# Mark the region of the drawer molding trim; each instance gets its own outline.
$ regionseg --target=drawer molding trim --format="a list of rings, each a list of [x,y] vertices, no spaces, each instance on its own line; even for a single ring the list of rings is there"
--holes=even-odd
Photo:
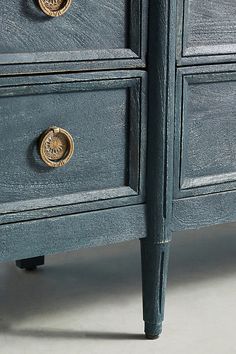
[[[12,259],[21,259],[36,256],[39,254],[50,254],[67,251],[73,251],[83,247],[102,246],[119,242],[147,237],[146,226],[146,210],[145,205],[137,205],[135,206],[130,206],[73,215],[63,216],[39,220],[15,223],[0,226],[0,241],[1,245],[0,254],[0,261],[6,261]]]
[[[187,197],[232,190],[236,188],[236,113],[235,109],[236,93],[236,65],[231,65],[184,68],[177,70],[177,85],[176,108],[174,164],[175,192],[175,198]]]
[[[236,11],[235,1],[223,1],[219,0],[212,2],[205,0],[202,4],[202,0],[177,0],[177,21],[178,25],[177,32],[177,64],[182,65],[205,64],[210,63],[235,62],[236,58],[236,21],[235,19]],[[221,38],[222,43],[219,42]]]
[[[39,218],[43,213],[42,208],[51,213],[67,213],[65,208],[84,211],[90,208],[103,208],[107,208],[107,202],[114,200],[114,206],[144,202],[145,196],[146,133],[147,128],[146,99],[146,73],[141,71],[121,72],[109,72],[53,76],[6,78],[0,78],[0,107],[2,111],[2,129],[4,137],[2,144],[4,150],[11,138],[3,132],[9,131],[16,140],[21,142],[9,169],[7,156],[2,162],[2,171],[1,187],[3,191],[0,207],[0,223],[9,220],[24,220],[24,217],[35,213]],[[37,139],[52,120],[58,116],[62,115],[62,121],[73,135],[75,144],[75,152],[69,164],[53,171],[48,167],[41,160],[37,150]],[[92,101],[101,114],[98,121],[94,110],[93,117],[95,124],[90,120]],[[31,110],[32,98],[38,95],[42,98],[36,100],[38,109]],[[51,109],[47,112],[56,94],[57,110]],[[70,94],[74,94],[73,102],[78,101],[72,111],[69,107],[71,103]],[[47,101],[43,115],[48,115],[42,124],[41,102],[44,106]],[[15,115],[22,121],[18,122],[19,129],[15,130]],[[20,183],[20,195],[17,190],[21,173],[24,178]],[[72,116],[70,121],[66,116],[69,109]],[[64,108],[65,97],[67,104],[61,115],[60,107]],[[84,108],[83,114],[79,110],[81,102]],[[97,169],[101,172],[102,177],[97,177]],[[11,105],[17,97],[16,107]],[[101,158],[96,152],[100,150]],[[88,104],[87,93],[90,95]],[[33,119],[35,123],[32,129]],[[12,156],[11,151],[6,150]],[[9,170],[8,174],[4,173]]]

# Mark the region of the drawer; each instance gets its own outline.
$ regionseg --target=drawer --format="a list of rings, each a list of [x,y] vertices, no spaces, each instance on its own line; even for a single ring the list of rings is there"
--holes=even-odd
[[[9,0],[2,3],[0,15],[0,64],[28,64],[28,71],[38,72],[43,70],[52,71],[66,69],[77,70],[84,69],[116,68],[143,66],[146,49],[146,28],[148,0],[103,0],[99,1],[89,0],[58,0],[54,1],[48,0],[31,0],[27,1]],[[50,17],[46,12],[57,14],[53,9],[65,9],[68,2],[68,10],[60,16]],[[34,70],[31,64],[35,63]],[[11,71],[9,67],[5,70]],[[63,63],[63,68],[59,63]],[[43,64],[40,68],[39,63]]]
[[[47,208],[46,215],[62,214],[144,202],[143,190],[145,170],[146,131],[145,94],[145,73],[138,71],[131,72],[109,72],[53,76],[6,78],[0,79],[0,144],[1,158],[0,181],[0,222],[17,218],[24,218],[24,211],[33,211],[27,217],[37,217],[37,210]],[[55,129],[47,131],[51,127],[58,127],[64,130]]]
[[[236,189],[236,76],[236,64],[229,64],[227,65],[179,69],[178,74],[178,84],[177,88],[178,96],[176,123],[175,169],[176,173],[175,178],[175,196],[187,196],[212,193],[216,192]]]
[[[216,58],[212,58],[209,60],[223,60],[218,56],[226,55],[230,55],[229,57],[225,56],[224,61],[229,60],[235,60],[236,50],[236,4],[235,0],[216,0],[212,1],[206,0],[178,0],[180,33],[180,41],[178,51],[179,60],[183,56],[186,60],[192,58],[196,58],[200,61],[207,60],[207,56],[216,56]]]

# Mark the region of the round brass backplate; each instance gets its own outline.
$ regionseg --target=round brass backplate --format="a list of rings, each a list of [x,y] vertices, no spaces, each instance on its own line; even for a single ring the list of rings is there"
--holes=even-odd
[[[40,141],[39,150],[41,158],[48,166],[53,167],[58,167],[63,166],[68,163],[72,156],[74,151],[74,144],[73,139],[69,132],[62,128],[56,127],[51,127],[45,131],[41,136]]]
[[[57,17],[63,15],[69,8],[71,6],[72,0],[38,0],[41,10],[47,15],[53,17]]]

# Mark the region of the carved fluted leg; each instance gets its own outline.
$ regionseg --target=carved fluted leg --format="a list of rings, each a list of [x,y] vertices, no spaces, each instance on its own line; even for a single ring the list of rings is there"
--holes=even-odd
[[[143,317],[145,324],[145,334],[148,339],[157,339],[162,330],[162,324],[164,316],[164,312],[165,294],[168,270],[169,250],[169,242],[165,243],[155,243],[147,238],[141,240],[142,273],[143,295]]]
[[[44,265],[45,257],[43,256],[37,256],[39,257],[28,258],[26,259],[16,260],[16,266],[19,268],[24,269],[29,271],[34,270],[39,266]]]

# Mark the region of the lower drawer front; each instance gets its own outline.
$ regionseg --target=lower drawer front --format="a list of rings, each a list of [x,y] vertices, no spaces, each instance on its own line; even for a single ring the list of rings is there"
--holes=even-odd
[[[175,169],[176,173],[175,180],[175,195],[178,197],[212,193],[215,192],[236,189],[236,80],[236,65],[224,65],[222,66],[180,69],[178,74],[179,80],[178,93],[182,92],[178,99],[178,103],[176,131],[176,148]]]
[[[122,202],[122,197],[138,198],[137,201],[141,201],[144,170],[146,137],[146,117],[144,109],[144,88],[145,76],[141,71],[130,73],[126,72],[52,76],[21,78],[0,78],[0,145],[1,157],[0,180],[0,214],[49,207],[62,206],[115,198],[118,204]],[[42,133],[52,126],[62,128],[72,136],[74,147],[72,157],[66,164],[55,168],[50,166],[41,159],[40,152],[42,146]],[[58,154],[58,161],[68,155],[71,147],[70,142],[64,134],[59,140],[56,129],[54,135],[44,142],[44,153],[49,154]]]

